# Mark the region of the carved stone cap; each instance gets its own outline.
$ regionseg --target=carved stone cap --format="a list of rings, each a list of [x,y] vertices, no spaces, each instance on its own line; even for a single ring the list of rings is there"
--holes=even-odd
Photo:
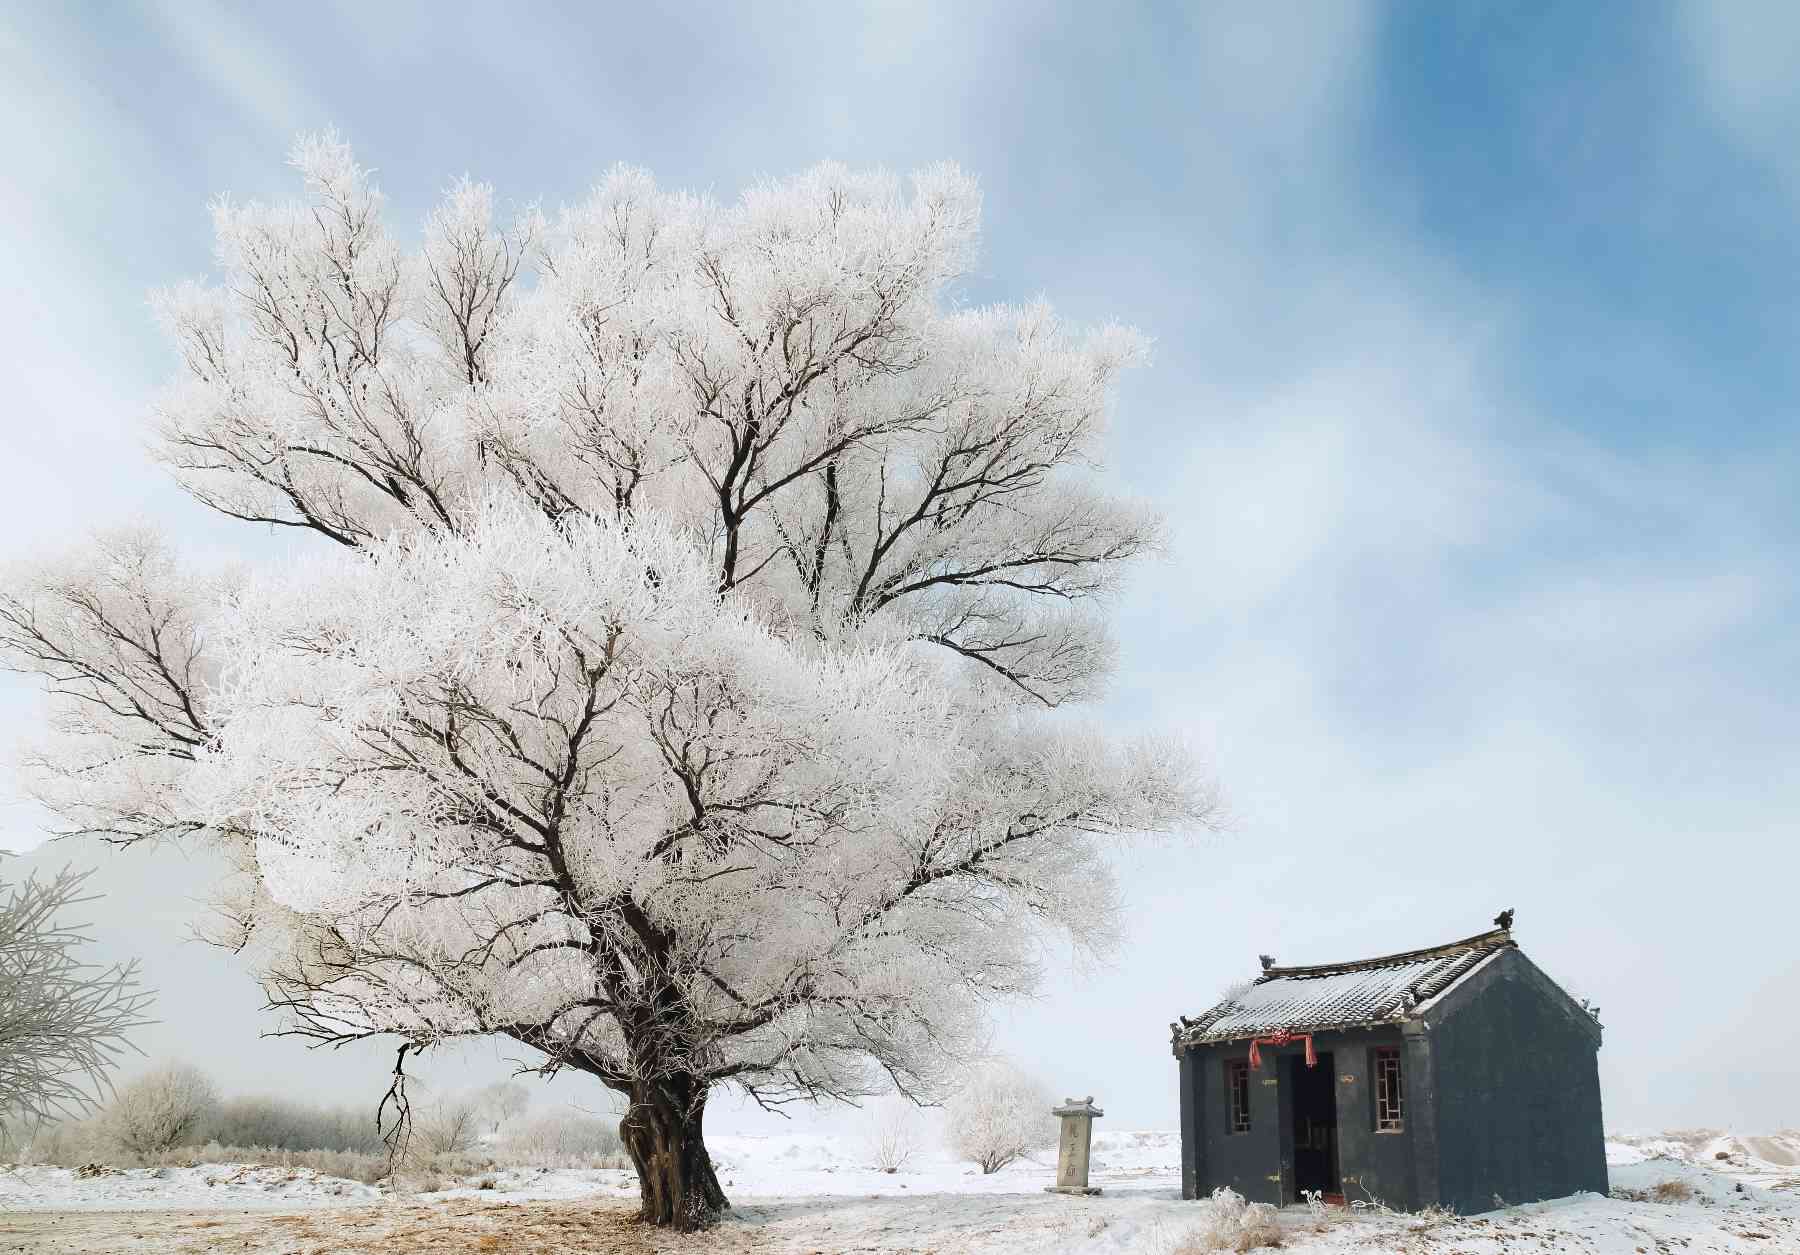
[[[1094,1099],[1091,1095],[1081,1099],[1068,1098],[1064,1100],[1064,1105],[1053,1109],[1052,1114],[1060,1117],[1085,1116],[1090,1118],[1103,1116],[1104,1112],[1093,1105]]]

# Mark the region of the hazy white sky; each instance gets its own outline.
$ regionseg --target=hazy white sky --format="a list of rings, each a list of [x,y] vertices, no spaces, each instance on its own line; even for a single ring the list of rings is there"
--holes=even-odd
[[[1793,920],[1797,873],[1795,492],[1800,248],[1800,17],[1788,6],[1597,4],[1532,15],[1513,6],[941,4],[573,7],[412,5],[216,6],[190,3],[14,7],[0,18],[0,243],[10,298],[0,304],[0,559],[39,556],[97,526],[145,513],[199,549],[256,544],[179,497],[141,453],[142,415],[173,362],[150,321],[144,291],[209,268],[209,198],[290,195],[282,157],[295,132],[334,123],[377,170],[398,222],[414,227],[449,179],[467,170],[515,201],[570,199],[614,160],[649,165],[664,183],[731,195],[752,177],[831,158],[903,169],[950,157],[982,177],[987,247],[967,300],[1046,296],[1073,318],[1132,321],[1157,339],[1154,364],[1127,383],[1114,448],[1114,474],[1169,512],[1174,544],[1121,605],[1122,667],[1108,719],[1187,730],[1208,746],[1240,822],[1225,839],[1150,844],[1118,855],[1131,926],[1118,956],[1098,971],[1055,966],[1042,1001],[1001,1015],[995,1039],[1064,1093],[1095,1093],[1119,1128],[1175,1123],[1166,1023],[1252,971],[1259,950],[1299,963],[1405,948],[1473,933],[1509,905],[1528,954],[1603,1011],[1605,1097],[1611,1126],[1800,1124],[1800,969]],[[232,1087],[379,1093],[386,1052],[323,1056],[256,1044],[255,990],[225,955],[172,944],[204,888],[204,869],[170,850],[109,860],[104,945],[149,953],[167,1021],[147,1045],[201,1061]],[[0,682],[0,728],[28,736],[37,705],[28,685]],[[5,844],[34,846],[41,817],[15,802],[0,808]]]

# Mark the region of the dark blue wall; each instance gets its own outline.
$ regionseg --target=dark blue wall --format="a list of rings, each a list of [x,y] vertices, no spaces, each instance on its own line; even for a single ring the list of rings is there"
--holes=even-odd
[[[1439,1082],[1436,1135],[1440,1203],[1462,1213],[1492,1210],[1500,1202],[1512,1204],[1565,1196],[1585,1189],[1604,1194],[1608,1189],[1597,1056],[1599,1026],[1517,951],[1504,951],[1454,990],[1426,1016]]]
[[[1399,1210],[1416,1210],[1419,1204],[1414,1163],[1415,1129],[1424,1112],[1423,1096],[1413,1061],[1406,1056],[1404,1039],[1399,1029],[1381,1029],[1358,1034],[1321,1035],[1315,1039],[1320,1050],[1329,1039],[1342,1042],[1333,1046],[1333,1066],[1337,1074],[1339,1161],[1346,1200],[1377,1202]],[[1397,1132],[1376,1132],[1371,1053],[1381,1047],[1402,1049],[1402,1082],[1406,1100],[1404,1129]]]
[[[1217,1187],[1228,1186],[1249,1200],[1278,1204],[1283,1201],[1279,1068],[1271,1065],[1278,1052],[1265,1049],[1262,1069],[1251,1072],[1249,1089],[1251,1130],[1234,1135],[1228,1127],[1230,1109],[1225,1091],[1225,1062],[1246,1057],[1249,1045],[1192,1051],[1190,1065],[1198,1083],[1199,1149],[1195,1197],[1207,1197]]]
[[[1287,1074],[1287,1060],[1303,1057],[1304,1047],[1262,1048],[1263,1067],[1251,1074],[1251,1131],[1243,1134],[1229,1133],[1224,1062],[1246,1057],[1247,1043],[1195,1048],[1183,1053],[1182,1066],[1183,1197],[1206,1197],[1219,1186],[1228,1186],[1248,1199],[1280,1205],[1296,1201],[1290,1109],[1280,1080]],[[1375,1133],[1369,1054],[1379,1046],[1406,1046],[1398,1027],[1315,1035],[1316,1052],[1330,1055],[1337,1101],[1339,1167],[1347,1199],[1374,1200],[1405,1211],[1419,1207],[1414,1160],[1414,1125],[1410,1110],[1406,1129],[1397,1133]]]

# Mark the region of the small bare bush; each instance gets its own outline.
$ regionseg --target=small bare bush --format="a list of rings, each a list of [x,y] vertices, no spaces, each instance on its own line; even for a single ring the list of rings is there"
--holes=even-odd
[[[416,1149],[430,1156],[462,1154],[474,1149],[480,1137],[482,1122],[481,1106],[474,1098],[465,1096],[446,1099],[430,1107],[415,1121],[412,1134]]]
[[[1050,1112],[1054,1102],[1045,1088],[1015,1066],[1004,1062],[993,1062],[977,1070],[948,1106],[948,1134],[950,1146],[959,1156],[980,1166],[984,1174],[992,1174],[1032,1149],[1055,1141],[1055,1122]]]
[[[189,1141],[217,1104],[217,1092],[208,1076],[190,1065],[171,1062],[157,1068],[120,1087],[105,1112],[104,1124],[113,1142],[123,1151],[139,1155],[157,1154]]]
[[[1268,1204],[1249,1203],[1234,1191],[1223,1187],[1214,1191],[1211,1198],[1198,1205],[1198,1221],[1177,1239],[1168,1255],[1202,1255],[1209,1252],[1245,1252],[1268,1247],[1279,1247],[1282,1241],[1276,1209]]]
[[[888,1105],[876,1111],[865,1137],[864,1149],[871,1165],[886,1173],[895,1173],[917,1152],[921,1138],[918,1119],[911,1107]]]
[[[1626,1201],[1676,1204],[1691,1201],[1695,1196],[1695,1191],[1688,1182],[1677,1179],[1668,1179],[1654,1184],[1646,1188],[1615,1187],[1609,1192],[1612,1198]]]
[[[1413,1214],[1408,1227],[1416,1231],[1428,1231],[1453,1222],[1459,1218],[1456,1212],[1449,1208],[1438,1204],[1431,1204]]]

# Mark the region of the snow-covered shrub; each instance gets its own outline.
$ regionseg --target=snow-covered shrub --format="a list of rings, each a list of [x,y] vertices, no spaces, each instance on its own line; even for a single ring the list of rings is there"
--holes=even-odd
[[[616,1121],[603,1117],[574,1112],[557,1112],[540,1115],[517,1125],[498,1147],[501,1157],[509,1162],[536,1167],[564,1167],[599,1166],[596,1161],[618,1157],[622,1149]]]
[[[104,1114],[104,1124],[114,1144],[124,1151],[140,1155],[155,1154],[186,1143],[196,1134],[217,1103],[217,1092],[210,1078],[189,1064],[172,1063],[157,1067],[119,1088]]]
[[[1042,1085],[1010,1063],[994,1062],[979,1068],[948,1105],[948,1144],[958,1155],[980,1166],[984,1174],[992,1174],[1031,1149],[1054,1141],[1056,1133],[1051,1095]]]
[[[1276,1209],[1268,1204],[1250,1203],[1230,1188],[1221,1187],[1195,1208],[1199,1214],[1196,1223],[1178,1238],[1168,1255],[1200,1255],[1205,1252],[1246,1252],[1260,1248],[1281,1246],[1281,1236]]]

